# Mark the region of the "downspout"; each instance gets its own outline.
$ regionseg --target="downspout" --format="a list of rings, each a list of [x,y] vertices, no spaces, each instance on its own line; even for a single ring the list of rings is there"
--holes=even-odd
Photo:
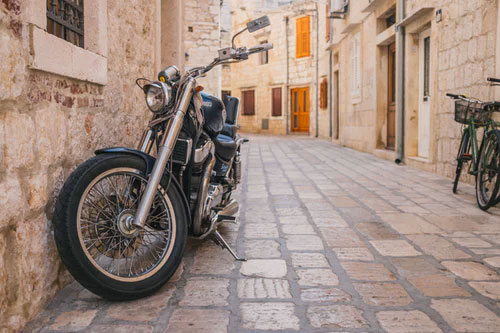
[[[319,84],[319,16],[318,5],[319,4],[315,3],[316,19],[316,71],[316,89],[315,93],[316,99],[315,103],[316,109],[316,132],[315,137],[319,137],[319,105],[318,101],[319,95],[318,96]]]
[[[329,82],[328,89],[329,99],[328,103],[329,107],[329,138],[333,138],[333,85],[333,53],[331,49],[329,51]]]
[[[394,163],[401,164],[404,158],[404,130],[405,126],[404,111],[404,100],[405,94],[404,90],[405,80],[405,28],[401,26],[397,26],[397,36],[396,34],[397,41],[396,45],[397,61],[399,65],[397,72],[396,82],[397,90],[397,103],[396,107],[397,127],[396,159]],[[398,14],[399,24],[405,17],[405,0],[398,0]]]
[[[288,32],[288,28],[289,18],[287,15],[285,18],[285,27],[286,49],[286,83],[285,87],[286,91],[285,97],[286,95],[286,101],[285,105],[286,105],[285,111],[286,115],[286,133],[288,136],[289,132],[289,80],[289,47]]]

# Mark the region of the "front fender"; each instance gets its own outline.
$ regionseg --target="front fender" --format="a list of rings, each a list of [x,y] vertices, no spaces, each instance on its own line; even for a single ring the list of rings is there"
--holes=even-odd
[[[138,150],[129,148],[121,147],[113,147],[96,150],[95,153],[96,155],[105,154],[125,154],[137,156],[141,158],[145,161],[146,167],[146,173],[148,176],[151,172],[156,161],[156,159],[150,155]],[[175,177],[171,177],[171,183],[175,186],[177,190],[180,194],[182,198],[184,208],[191,225],[191,214],[188,202],[186,197],[180,185]],[[168,175],[168,171],[164,171],[164,175]]]

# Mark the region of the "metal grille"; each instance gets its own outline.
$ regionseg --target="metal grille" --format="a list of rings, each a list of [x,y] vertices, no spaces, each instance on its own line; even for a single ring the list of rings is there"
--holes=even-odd
[[[52,34],[57,36],[71,43],[80,47],[84,47],[84,0],[47,0],[47,31]]]

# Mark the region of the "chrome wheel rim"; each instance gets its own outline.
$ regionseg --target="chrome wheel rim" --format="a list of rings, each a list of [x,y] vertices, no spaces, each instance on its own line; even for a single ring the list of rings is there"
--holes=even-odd
[[[77,228],[80,244],[87,258],[100,272],[113,279],[126,282],[136,282],[149,278],[160,270],[170,257],[175,240],[176,227],[174,210],[170,200],[163,188],[159,187],[157,191],[149,214],[143,229],[135,229],[131,223],[147,181],[140,171],[132,168],[116,168],[107,171],[98,176],[87,186],[80,200],[77,215]]]

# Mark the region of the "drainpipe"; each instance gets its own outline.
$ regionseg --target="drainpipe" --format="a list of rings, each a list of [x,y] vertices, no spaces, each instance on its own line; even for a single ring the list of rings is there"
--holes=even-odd
[[[399,66],[396,79],[397,93],[397,103],[396,107],[397,127],[396,157],[395,163],[399,164],[403,161],[404,155],[404,130],[405,126],[404,111],[404,86],[405,78],[404,74],[405,70],[405,28],[398,25],[396,39],[397,37],[397,59]],[[405,0],[398,0],[398,17],[400,23],[405,17]]]
[[[319,137],[319,105],[318,101],[319,95],[318,96],[319,84],[319,16],[318,5],[319,4],[315,3],[316,21],[316,75],[316,92],[315,90],[316,100],[315,104],[316,106],[316,132],[315,137]]]
[[[288,32],[288,28],[289,18],[287,15],[285,18],[285,27],[286,49],[286,83],[285,87],[286,91],[285,97],[286,95],[286,105],[285,109],[286,117],[286,133],[288,136],[289,132],[289,80],[289,47]]]

